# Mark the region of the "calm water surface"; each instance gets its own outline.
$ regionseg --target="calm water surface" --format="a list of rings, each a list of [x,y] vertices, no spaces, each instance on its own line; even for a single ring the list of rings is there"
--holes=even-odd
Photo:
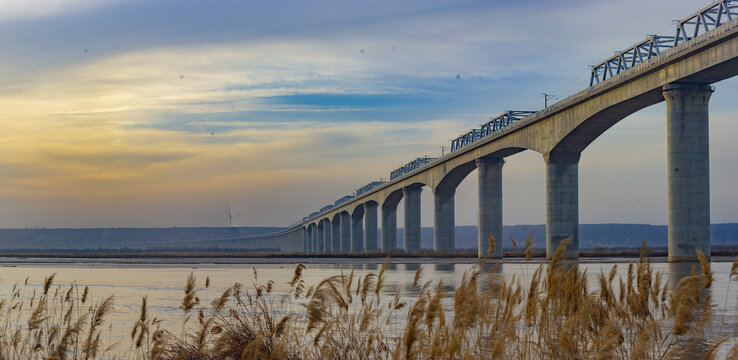
[[[99,300],[110,295],[115,295],[115,309],[108,319],[111,330],[111,341],[124,343],[140,311],[141,297],[148,296],[149,316],[164,319],[163,327],[179,334],[184,316],[179,308],[187,275],[193,273],[197,279],[198,295],[201,300],[212,300],[236,282],[243,284],[243,289],[253,292],[254,272],[256,268],[259,283],[264,284],[268,279],[275,282],[275,294],[285,293],[289,288],[286,283],[291,279],[296,263],[305,263],[308,267],[303,276],[307,288],[332,275],[354,271],[359,275],[379,271],[383,259],[138,259],[82,259],[0,258],[0,299],[7,299],[14,285],[23,283],[28,279],[28,289],[40,289],[46,276],[56,273],[55,285],[66,289],[74,282],[81,287],[89,286],[93,300]],[[398,288],[406,301],[412,301],[418,290],[412,286],[414,275],[419,266],[423,268],[422,282],[432,280],[434,286],[441,279],[446,290],[446,303],[450,305],[455,288],[474,263],[473,259],[391,259],[387,269],[384,294],[391,299]],[[713,286],[713,302],[718,309],[726,311],[726,325],[733,328],[738,290],[738,284],[727,286],[732,259],[713,259],[712,268],[715,273],[715,282]],[[629,259],[585,261],[580,266],[587,271],[592,289],[596,289],[596,276],[601,272],[609,272],[613,265],[617,265],[619,274],[626,277]],[[495,271],[495,275],[510,279],[520,277],[527,282],[539,265],[538,261],[529,262],[513,261],[502,263]],[[683,276],[689,274],[692,264],[671,264],[656,262],[652,267],[674,283]],[[210,287],[205,291],[204,286],[206,277],[210,277]],[[24,292],[29,299],[33,290]]]

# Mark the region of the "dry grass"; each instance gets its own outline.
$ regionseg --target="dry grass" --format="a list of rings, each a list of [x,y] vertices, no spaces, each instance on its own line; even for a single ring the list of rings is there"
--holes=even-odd
[[[162,322],[149,314],[146,296],[142,299],[141,310],[130,335],[131,343],[122,355],[114,355],[102,345],[105,316],[114,301],[111,297],[88,305],[88,292],[73,285],[68,288],[53,285],[54,275],[44,281],[42,293],[25,297],[26,285],[16,286],[9,298],[0,302],[0,359],[86,359],[111,358],[156,359],[538,359],[641,359],[714,358],[718,353],[735,358],[738,354],[737,329],[727,336],[713,327],[715,310],[712,306],[711,289],[715,284],[709,262],[704,254],[698,253],[699,265],[673,285],[652,267],[645,244],[641,247],[639,260],[628,265],[626,276],[617,276],[617,266],[596,275],[596,286],[587,282],[588,275],[573,261],[564,258],[567,241],[562,241],[549,264],[541,263],[534,272],[506,280],[493,267],[488,273],[482,270],[486,265],[478,264],[465,273],[451,300],[446,296],[442,282],[422,281],[422,267],[416,273],[412,285],[416,294],[409,305],[398,289],[393,296],[384,297],[387,259],[378,272],[360,276],[353,273],[334,275],[307,289],[302,276],[307,267],[297,265],[286,293],[275,294],[273,281],[261,282],[256,271],[248,290],[236,283],[214,300],[199,302],[197,281],[192,274],[186,279],[181,308],[187,320],[179,335],[161,328]],[[737,257],[731,270],[731,281],[738,281],[738,261]],[[529,259],[532,240],[526,239],[525,251]],[[205,280],[205,290],[209,289],[209,279]],[[719,324],[726,323],[724,312]]]
[[[81,297],[79,288],[75,283],[68,287],[54,286],[55,273],[44,280],[41,294],[31,289],[27,280],[23,285],[16,284],[7,298],[0,301],[0,359],[97,359],[110,351],[109,347],[104,346],[103,326],[106,316],[110,311],[114,300],[112,296],[91,304],[88,300],[88,287],[84,288]]]

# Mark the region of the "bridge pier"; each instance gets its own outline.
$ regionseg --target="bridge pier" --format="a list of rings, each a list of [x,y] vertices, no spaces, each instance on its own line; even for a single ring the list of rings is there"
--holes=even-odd
[[[335,253],[339,253],[341,251],[340,247],[341,239],[341,219],[340,215],[335,215],[331,224],[332,224],[331,245],[331,252]]]
[[[303,252],[307,253],[308,251],[309,253],[308,244],[308,231],[306,227],[304,227],[302,228],[303,232]],[[245,248],[245,241],[242,241],[241,247],[242,249]]]
[[[323,253],[327,253],[331,252],[331,243],[332,227],[331,222],[328,218],[323,220],[324,224],[324,240],[323,238],[324,244],[323,249],[324,249]]]
[[[546,256],[550,259],[561,241],[567,238],[571,238],[566,256],[568,258],[577,258],[579,253],[578,224],[578,162],[580,158],[580,152],[571,152],[553,151],[544,155],[547,168],[546,181]]]
[[[420,251],[421,227],[421,199],[422,185],[416,185],[418,184],[409,186],[403,188],[403,195],[405,200],[404,205],[404,249],[405,253],[416,253]]]
[[[305,252],[310,254],[311,250],[311,238],[310,225],[308,224],[305,228],[306,239],[305,240]],[[248,244],[246,241],[244,244],[244,249],[248,249]]]
[[[351,248],[351,224],[350,215],[344,211],[340,213],[340,252],[345,253],[350,252]]]
[[[364,248],[363,229],[363,221],[364,209],[363,205],[357,207],[354,211],[351,216],[351,253],[357,253],[362,252]]]
[[[662,88],[667,105],[668,192],[668,261],[696,261],[696,250],[701,250],[706,256],[710,257],[710,214],[708,104],[713,91],[710,85],[702,84],[668,84]]]
[[[502,220],[503,216],[502,201],[502,168],[505,162],[502,158],[496,157],[490,158],[481,158],[476,160],[476,164],[478,171],[478,196],[479,200],[478,221],[478,257],[502,257],[503,251],[503,242],[502,235],[503,225]],[[496,247],[493,254],[489,254],[489,242],[488,238],[491,234],[496,242]]]
[[[378,233],[378,203],[371,201],[364,204],[365,213],[364,216],[364,245],[365,243],[364,252],[376,252],[378,249],[378,241],[377,237]]]
[[[323,221],[319,221],[318,225],[317,226],[318,231],[317,242],[317,252],[319,253],[323,253],[325,249],[324,248],[325,229]]]
[[[455,204],[454,200],[455,194],[455,189],[441,188],[436,188],[434,196],[434,252],[449,252],[454,250],[455,246]]]
[[[314,224],[313,227],[312,236],[312,240],[313,246],[312,244],[313,249],[313,253],[318,253],[318,237],[317,224]]]
[[[317,228],[315,223],[311,223],[308,228],[309,232],[309,236],[310,250],[311,253],[316,253],[317,251]]]
[[[386,201],[382,206],[381,221],[382,223],[381,250],[385,252],[395,250],[397,246],[397,217],[396,213],[397,209],[397,204],[388,204]]]

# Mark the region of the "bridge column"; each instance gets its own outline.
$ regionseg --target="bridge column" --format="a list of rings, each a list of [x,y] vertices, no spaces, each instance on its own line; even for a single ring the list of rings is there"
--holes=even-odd
[[[441,188],[436,188],[434,196],[434,252],[449,252],[454,250],[455,246],[455,200],[455,189]]]
[[[364,204],[365,211],[364,220],[364,241],[365,245],[364,250],[366,252],[376,252],[378,248],[378,241],[377,237],[378,233],[378,203],[371,201]]]
[[[397,209],[397,204],[392,205],[385,203],[382,207],[381,219],[382,225],[381,248],[384,252],[395,250],[397,247],[397,217],[396,213]]]
[[[333,218],[332,224],[331,245],[331,252],[335,253],[339,253],[341,251],[340,247],[341,237],[341,217],[337,215]]]
[[[323,253],[327,253],[331,252],[331,242],[332,228],[331,223],[329,219],[325,219],[323,220],[324,228],[323,249]]]
[[[307,250],[310,254],[311,253],[313,252],[312,241],[312,226],[310,223],[307,227],[307,237],[308,235],[307,242]]]
[[[317,241],[317,252],[319,253],[323,253],[324,251],[324,236],[325,238],[324,232],[325,230],[324,225],[325,224],[321,221],[320,220],[317,226],[318,231],[316,232],[318,233],[316,241]]]
[[[561,241],[567,238],[571,238],[568,248],[567,258],[577,258],[579,253],[578,224],[578,162],[580,158],[580,152],[562,152],[554,151],[543,156],[547,166],[546,181],[547,208],[546,213],[546,256],[550,259]]]
[[[476,160],[478,172],[478,196],[479,200],[478,221],[478,257],[502,257],[503,249],[503,242],[502,235],[503,225],[502,220],[503,216],[502,201],[502,169],[504,162],[503,158],[493,157],[491,158],[481,158]],[[488,236],[492,235],[496,242],[496,248],[493,255],[488,253],[489,247]]]
[[[421,229],[421,199],[422,185],[418,185],[417,184],[403,188],[403,195],[405,200],[404,205],[405,214],[404,215],[404,251],[407,253],[416,253],[420,251]]]
[[[662,88],[667,105],[668,192],[668,261],[696,261],[696,249],[701,249],[706,256],[710,257],[710,217],[708,104],[712,91],[711,86],[703,84],[668,84]]]
[[[364,247],[363,230],[363,220],[364,210],[363,206],[359,206],[354,211],[351,217],[351,252],[356,253],[363,252]]]
[[[309,232],[309,245],[310,251],[311,253],[315,253],[317,252],[316,243],[317,231],[315,223],[311,223],[308,228]]]
[[[340,212],[340,219],[340,252],[348,253],[351,249],[351,222],[350,215],[346,212]]]

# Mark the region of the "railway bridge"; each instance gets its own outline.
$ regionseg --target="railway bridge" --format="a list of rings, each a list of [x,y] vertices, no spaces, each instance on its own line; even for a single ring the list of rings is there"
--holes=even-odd
[[[710,237],[708,106],[714,83],[738,75],[738,0],[720,0],[677,22],[674,36],[651,36],[593,67],[589,87],[538,112],[509,111],[454,141],[451,152],[437,159],[419,159],[393,172],[391,180],[383,183],[374,182],[304,218],[286,231],[293,239],[302,234],[301,249],[308,253],[341,253],[386,251],[395,249],[397,242],[397,205],[404,198],[404,251],[410,253],[420,250],[420,195],[424,188],[432,192],[434,200],[434,251],[451,251],[454,247],[454,197],[457,186],[476,168],[478,177],[479,217],[479,256],[487,256],[489,235],[502,239],[502,173],[506,157],[528,149],[540,153],[546,163],[546,251],[549,258],[562,239],[571,238],[568,248],[569,257],[578,257],[578,163],[582,152],[598,137],[627,116],[643,108],[665,101],[668,145],[668,241],[670,261],[693,260],[697,248],[709,255]],[[492,256],[501,256],[502,248],[498,247]],[[381,237],[377,233],[381,223]]]

